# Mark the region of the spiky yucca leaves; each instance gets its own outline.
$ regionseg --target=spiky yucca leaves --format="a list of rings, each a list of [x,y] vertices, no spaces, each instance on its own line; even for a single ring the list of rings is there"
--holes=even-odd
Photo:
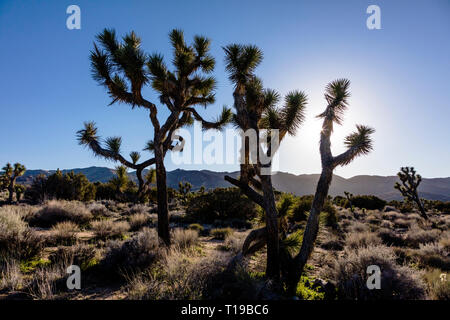
[[[319,215],[327,198],[330,184],[332,180],[333,171],[337,165],[346,165],[353,161],[357,156],[367,154],[373,149],[373,144],[371,136],[374,132],[374,129],[361,125],[357,125],[357,130],[346,137],[344,142],[348,148],[345,152],[335,157],[332,155],[330,138],[333,130],[333,123],[341,124],[343,119],[343,112],[348,108],[348,98],[350,95],[349,89],[350,81],[346,79],[339,79],[328,84],[325,90],[325,97],[327,104],[326,110],[317,117],[323,118],[322,130],[320,134],[320,150],[322,166],[322,172],[316,190],[304,234],[300,252],[294,257],[286,257],[286,272],[288,281],[287,285],[289,294],[295,294],[296,289],[304,268],[313,250],[315,241],[319,230]]]
[[[397,174],[401,182],[401,184],[398,182],[395,183],[394,188],[400,191],[403,197],[408,201],[412,201],[416,203],[422,216],[426,219],[429,219],[426,213],[422,202],[419,197],[417,189],[422,180],[422,176],[416,173],[414,167],[401,167],[400,172]]]
[[[0,190],[7,189],[9,194],[8,201],[10,203],[12,203],[15,190],[16,179],[21,176],[25,174],[26,170],[25,166],[19,163],[16,163],[12,166],[9,162],[2,168],[3,172],[0,173]],[[21,199],[16,199],[19,200]]]

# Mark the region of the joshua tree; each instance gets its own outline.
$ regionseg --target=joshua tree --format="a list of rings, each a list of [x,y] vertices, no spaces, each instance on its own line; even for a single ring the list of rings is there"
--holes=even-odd
[[[353,198],[353,194],[346,191],[344,191],[344,193],[348,201],[350,209],[351,212],[354,213]]]
[[[357,156],[368,154],[372,149],[372,140],[370,135],[374,133],[374,129],[361,125],[356,125],[356,132],[352,133],[345,138],[344,142],[348,149],[338,156],[333,156],[331,149],[331,143],[330,139],[333,129],[333,123],[341,124],[343,115],[348,106],[349,89],[350,81],[346,79],[340,79],[334,81],[327,85],[325,93],[325,98],[327,102],[327,106],[324,112],[317,116],[323,119],[322,130],[320,136],[320,148],[322,171],[317,186],[311,209],[303,237],[302,245],[298,254],[289,261],[287,272],[288,293],[294,295],[305,265],[309,257],[313,250],[319,227],[319,217],[328,194],[329,187],[332,180],[333,170],[338,166],[349,165]]]
[[[0,181],[1,186],[2,184],[2,189],[7,189],[9,194],[8,201],[10,203],[12,203],[15,190],[15,185],[17,177],[22,176],[26,171],[26,167],[19,163],[15,163],[13,167],[10,163],[7,163],[5,167],[2,168],[3,172],[0,176],[2,177]]]
[[[401,167],[400,172],[397,174],[401,182],[401,184],[397,182],[395,183],[394,188],[400,191],[405,200],[414,201],[417,205],[423,218],[428,220],[428,217],[426,213],[423,205],[418,195],[417,189],[422,180],[422,176],[416,173],[414,167]]]
[[[233,44],[224,48],[226,55],[226,68],[229,73],[229,77],[235,86],[233,95],[235,108],[234,121],[237,127],[244,133],[249,130],[253,132],[256,139],[256,145],[250,145],[250,141],[243,135],[243,162],[240,168],[240,176],[238,180],[226,175],[225,180],[239,187],[247,196],[264,209],[266,226],[251,232],[245,241],[242,251],[243,255],[253,252],[267,244],[267,259],[266,276],[277,281],[280,277],[279,254],[279,239],[278,216],[271,178],[271,156],[277,151],[277,147],[286,134],[295,134],[296,128],[302,123],[307,99],[303,92],[295,91],[288,93],[284,99],[284,106],[280,108],[276,107],[281,97],[276,91],[263,88],[262,82],[253,73],[262,60],[263,56],[259,48],[252,46],[245,46]],[[269,161],[262,161],[263,152],[262,143],[267,145],[266,157],[270,159]],[[268,129],[265,137],[260,141],[260,129]],[[277,129],[279,141],[271,142],[278,137],[272,133]]]
[[[115,31],[106,29],[96,37],[102,48],[101,50],[96,43],[90,57],[94,79],[107,88],[109,95],[113,99],[111,103],[121,102],[129,105],[133,108],[138,107],[148,110],[150,119],[154,130],[153,140],[149,141],[145,150],[153,151],[154,157],[138,164],[139,153],[134,152],[130,155],[132,162],[126,160],[120,153],[121,139],[117,137],[106,139],[106,148],[101,147],[97,134],[97,130],[92,123],[85,124],[85,129],[79,131],[78,136],[80,143],[87,145],[98,155],[120,162],[127,167],[135,169],[139,183],[139,190],[141,194],[145,191],[145,183],[142,177],[142,170],[152,164],[156,164],[156,175],[158,210],[158,234],[167,246],[170,242],[166,174],[164,159],[167,151],[173,149],[172,138],[176,130],[182,126],[191,124],[194,120],[200,121],[204,129],[219,129],[229,121],[231,114],[229,109],[224,108],[220,117],[216,122],[208,122],[203,119],[194,107],[200,105],[207,106],[215,102],[214,93],[215,79],[208,75],[214,70],[215,60],[209,53],[210,40],[200,36],[195,36],[193,45],[187,45],[184,39],[183,32],[179,30],[172,30],[169,35],[173,50],[173,57],[174,72],[168,70],[160,54],[147,55],[141,48],[141,41],[133,31],[124,37],[122,43],[117,40]],[[159,108],[152,102],[143,97],[142,90],[149,84],[159,95],[159,102],[169,110],[169,115],[161,125],[158,115]]]
[[[24,194],[25,190],[26,189],[24,185],[18,184],[16,184],[15,187],[16,200],[19,202],[20,201],[23,194]]]
[[[188,195],[191,193],[192,185],[191,183],[187,182],[184,183],[180,181],[178,190],[184,204],[186,204],[187,198],[188,200]]]

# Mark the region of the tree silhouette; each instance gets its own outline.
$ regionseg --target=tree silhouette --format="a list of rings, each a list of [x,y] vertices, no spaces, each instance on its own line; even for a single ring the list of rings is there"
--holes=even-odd
[[[374,129],[363,125],[356,125],[356,131],[350,134],[345,138],[344,142],[348,149],[340,155],[334,156],[331,151],[331,135],[333,131],[333,123],[341,124],[343,120],[343,112],[348,108],[348,99],[350,95],[349,89],[350,81],[346,79],[338,79],[327,85],[325,92],[325,98],[327,102],[327,106],[324,112],[317,116],[323,119],[322,130],[320,136],[320,150],[322,170],[317,186],[307,224],[303,236],[302,244],[299,253],[294,257],[285,257],[286,266],[287,290],[289,294],[294,295],[305,265],[313,250],[315,241],[319,230],[319,216],[327,196],[332,179],[333,171],[337,166],[349,165],[357,156],[368,154],[372,149],[372,139],[370,135],[374,133]]]
[[[427,220],[428,218],[426,213],[422,202],[419,197],[417,189],[422,180],[422,176],[416,173],[414,167],[401,167],[400,172],[397,174],[401,182],[401,184],[397,182],[395,183],[394,188],[400,191],[402,195],[406,200],[413,201],[417,204],[420,212],[423,218]]]
[[[278,216],[271,178],[271,171],[272,161],[269,157],[277,151],[277,147],[286,134],[295,134],[296,129],[304,121],[304,111],[307,99],[303,92],[295,91],[288,93],[284,99],[284,105],[280,108],[276,107],[281,97],[276,91],[263,88],[262,81],[254,75],[255,68],[261,63],[263,55],[260,49],[254,46],[233,44],[224,48],[226,55],[226,68],[229,74],[229,78],[235,86],[233,94],[236,112],[233,117],[235,125],[240,129],[243,134],[249,130],[254,132],[256,139],[256,146],[250,145],[250,140],[243,136],[243,160],[240,167],[240,175],[238,180],[227,175],[224,179],[240,188],[242,192],[265,210],[265,228],[253,230],[244,242],[242,250],[243,255],[256,251],[267,243],[267,259],[266,276],[277,281],[280,277],[279,254],[279,239]],[[262,161],[263,151],[262,145],[268,146],[265,155],[270,161]],[[278,130],[279,141],[274,145],[272,139],[276,137],[273,130]],[[267,130],[264,138],[260,139],[260,132],[263,128]]]
[[[1,189],[7,189],[9,194],[8,199],[8,203],[12,203],[15,191],[15,187],[16,179],[20,176],[24,175],[26,171],[25,166],[19,163],[15,163],[13,167],[10,163],[7,163],[5,167],[2,168],[3,172],[0,175],[0,181]],[[21,199],[17,199],[18,202]]]
[[[138,107],[148,110],[150,120],[154,129],[153,140],[148,141],[144,150],[151,151],[155,156],[139,163],[140,155],[137,151],[130,153],[131,162],[124,158],[120,153],[121,137],[106,138],[106,147],[101,146],[94,122],[85,123],[85,129],[78,131],[78,139],[80,143],[89,146],[94,153],[105,158],[117,161],[129,168],[135,169],[139,184],[139,195],[145,194],[148,184],[142,176],[143,169],[155,163],[156,175],[158,210],[158,234],[166,245],[170,245],[169,221],[166,176],[164,158],[168,150],[173,150],[173,135],[177,129],[193,123],[194,119],[201,122],[204,129],[220,129],[230,120],[231,111],[224,107],[217,121],[211,122],[205,121],[194,107],[201,105],[207,107],[215,102],[214,90],[216,81],[210,74],[214,70],[215,60],[209,53],[210,40],[201,36],[195,36],[193,44],[188,46],[185,42],[183,32],[179,30],[172,30],[169,35],[173,51],[173,72],[168,69],[163,60],[163,55],[155,54],[147,55],[141,48],[141,41],[133,31],[122,38],[122,42],[117,41],[115,30],[106,29],[96,37],[99,45],[95,44],[90,56],[93,78],[106,88],[112,99],[111,104],[121,102],[129,105],[133,108]],[[151,86],[159,95],[159,102],[169,110],[169,115],[163,124],[158,118],[159,106],[143,97],[142,91],[145,86]]]

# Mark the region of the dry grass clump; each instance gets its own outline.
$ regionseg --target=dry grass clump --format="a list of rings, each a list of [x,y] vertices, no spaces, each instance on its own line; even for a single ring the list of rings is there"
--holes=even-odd
[[[243,244],[247,235],[248,235],[248,231],[244,233],[234,233],[227,237],[224,242],[220,247],[222,250],[229,251],[234,254],[235,254],[239,253],[242,249]]]
[[[54,252],[49,256],[49,259],[52,264],[64,263],[65,264],[71,264],[79,266],[83,271],[92,266],[97,264],[97,251],[95,246],[82,243],[80,243],[73,246],[61,246]]]
[[[196,300],[204,298],[204,293],[208,283],[212,277],[221,271],[224,264],[226,264],[222,256],[216,254],[205,258],[200,257],[188,251],[183,251],[173,248],[170,250],[164,251],[160,257],[158,262],[152,269],[140,274],[136,274],[128,280],[127,290],[127,298],[135,300],[189,300],[194,299]]]
[[[150,215],[147,213],[138,213],[131,215],[128,219],[131,230],[133,231],[137,231],[143,227],[148,225],[152,220]]]
[[[228,228],[220,228],[212,229],[210,233],[213,238],[216,239],[220,240],[224,240],[228,237],[234,232],[232,228],[226,227]]]
[[[91,222],[91,228],[94,232],[97,239],[110,239],[114,238],[121,237],[130,229],[130,225],[125,221],[121,221],[115,222],[111,220],[100,220]]]
[[[377,234],[370,232],[363,232],[361,233],[351,233],[347,234],[345,242],[346,246],[347,247],[353,249],[365,247],[372,246],[380,245],[382,242],[380,238],[379,238]]]
[[[180,249],[186,249],[198,244],[198,238],[199,236],[197,231],[193,230],[190,230],[176,229],[172,231],[172,237],[173,245]]]
[[[396,264],[396,257],[392,249],[382,245],[371,246],[354,249],[347,249],[342,257],[338,258],[334,265],[334,267],[328,270],[328,276],[336,285],[338,289],[338,295],[340,299],[363,300],[394,299],[421,299],[425,297],[425,286],[420,277],[420,273],[417,271],[405,266],[400,266]],[[367,272],[367,267],[371,265],[376,265],[380,267],[381,271],[381,288],[376,290],[368,290],[366,283],[368,277]]]
[[[30,282],[27,287],[27,291],[34,299],[43,300],[52,300],[58,298],[58,293],[62,292],[67,290],[66,280],[67,276],[66,270],[72,264],[69,262],[62,262],[61,262],[47,266],[40,267],[35,270],[33,274]]]
[[[20,265],[18,261],[13,259],[9,259],[5,261],[0,265],[0,291],[4,290],[13,291],[23,288],[25,282],[24,277],[20,269]]]
[[[446,273],[438,269],[433,269],[435,270],[430,271],[425,274],[425,279],[428,285],[428,294],[430,299],[437,300],[446,300],[446,301],[450,300],[450,279]]]
[[[24,221],[22,216],[13,210],[0,208],[0,260],[9,258],[24,259],[30,258],[38,254],[42,250],[44,239],[28,227],[27,223]]]
[[[78,225],[70,221],[63,221],[65,222],[60,222],[53,226],[51,230],[52,230],[52,239],[54,243],[64,245],[72,245],[75,241],[76,243],[76,233],[80,230]]]
[[[141,214],[148,214],[150,210],[151,209],[147,206],[143,204],[136,204],[132,206],[126,211],[127,216],[128,215]]]
[[[47,203],[43,208],[36,212],[34,216],[30,219],[29,223],[33,226],[46,227],[50,227],[58,223],[58,222],[71,221],[79,225],[87,224],[93,217],[89,210],[82,202],[76,201],[72,201],[52,200]]]

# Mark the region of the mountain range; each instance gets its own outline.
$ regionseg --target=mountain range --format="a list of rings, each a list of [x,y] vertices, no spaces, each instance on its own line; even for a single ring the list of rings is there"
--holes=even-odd
[[[384,176],[360,175],[346,179],[337,175],[334,175],[330,188],[329,194],[333,196],[338,195],[343,195],[345,190],[354,194],[368,194],[375,195],[386,200],[401,200],[402,196],[393,186],[398,179],[397,176]],[[187,170],[177,169],[172,171],[167,172],[167,182],[169,187],[178,188],[179,181],[191,182],[193,190],[198,190],[202,185],[207,189],[232,186],[224,179],[225,174],[233,177],[237,177],[239,172],[218,172],[206,170]],[[277,172],[272,177],[273,185],[277,190],[298,195],[314,194],[316,185],[319,178],[319,174],[302,174],[298,175],[282,172]],[[424,198],[433,200],[450,201],[450,177],[445,178],[423,178],[422,182],[419,187],[420,196]],[[114,175],[114,169],[103,167],[91,167],[87,168],[81,168],[61,170],[64,173],[72,171],[76,173],[82,173],[92,182],[108,182]],[[31,184],[34,177],[40,174],[49,175],[55,172],[55,170],[28,170],[24,176],[18,178],[17,182],[24,184]],[[130,172],[130,178],[136,181],[135,172]]]

